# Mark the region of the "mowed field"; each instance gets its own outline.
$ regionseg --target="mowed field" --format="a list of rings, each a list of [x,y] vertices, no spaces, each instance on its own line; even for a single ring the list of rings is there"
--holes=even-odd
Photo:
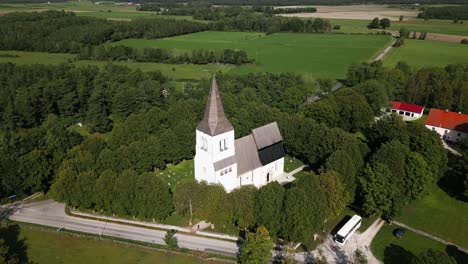
[[[403,211],[402,216],[397,219],[399,221],[413,227],[429,233],[468,249],[468,203],[457,200],[449,196],[442,190],[439,187],[435,186],[430,190],[429,195],[407,207]]]
[[[256,60],[256,65],[241,66],[232,68],[228,72],[235,73],[262,72],[294,72],[303,74],[307,78],[327,77],[332,78],[343,78],[349,65],[354,62],[363,62],[368,61],[378,54],[391,40],[391,36],[379,35],[355,35],[279,33],[268,35],[262,33],[242,32],[202,32],[198,33],[175,37],[155,40],[129,39],[109,44],[112,45],[123,45],[136,48],[164,48],[169,49],[176,53],[190,52],[197,49],[215,50],[230,49],[238,49],[246,51],[250,57]]]
[[[468,45],[465,45],[457,43],[453,43],[436,41],[420,40],[406,39],[404,45],[398,48],[393,48],[384,60],[384,65],[389,66],[394,66],[400,61],[404,61],[414,68],[418,68],[430,66],[444,66],[448,64],[461,63],[468,63]]]
[[[104,241],[73,236],[68,234],[32,229],[26,227],[21,229],[20,237],[25,239],[29,261],[34,263],[61,264],[65,263],[70,264],[109,263],[119,264],[136,263],[142,264],[147,263],[176,264],[209,263],[217,263],[219,262],[206,261],[193,257],[171,253],[169,253],[133,246],[115,243],[110,241]]]

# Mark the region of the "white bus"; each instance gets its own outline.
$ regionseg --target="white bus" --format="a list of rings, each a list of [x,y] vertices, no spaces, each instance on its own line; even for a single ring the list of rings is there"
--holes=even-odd
[[[334,241],[339,245],[344,245],[349,238],[353,235],[356,230],[360,227],[362,219],[359,215],[354,215],[334,236]]]

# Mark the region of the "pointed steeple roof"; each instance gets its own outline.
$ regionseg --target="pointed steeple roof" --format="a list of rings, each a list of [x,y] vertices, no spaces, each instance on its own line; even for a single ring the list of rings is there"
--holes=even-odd
[[[233,127],[226,117],[224,111],[221,100],[215,75],[213,75],[212,80],[211,88],[210,92],[208,96],[208,100],[205,111],[204,117],[197,127],[197,130],[209,135],[214,136],[233,130]]]

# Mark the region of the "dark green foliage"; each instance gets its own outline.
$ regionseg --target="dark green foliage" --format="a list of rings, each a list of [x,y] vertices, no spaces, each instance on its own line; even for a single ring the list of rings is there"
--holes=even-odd
[[[158,38],[174,36],[202,31],[206,29],[206,24],[186,20],[166,19],[135,19],[130,22],[121,22],[111,21],[90,17],[76,16],[73,12],[55,11],[44,11],[46,12],[17,13],[13,13],[0,17],[0,50],[15,50],[36,51],[59,52],[79,53],[81,49],[93,45],[98,45],[108,41],[114,41],[127,38]]]
[[[271,235],[276,236],[280,230],[281,218],[279,217],[282,213],[283,203],[285,190],[279,183],[275,181],[264,186],[259,189],[255,196],[254,205],[254,211],[256,223],[257,226],[265,226],[269,230]]]
[[[395,114],[384,116],[377,121],[374,125],[366,130],[366,136],[368,140],[371,147],[375,149],[381,146],[381,144],[385,143],[392,140],[397,140],[405,145],[409,144],[410,131],[407,131],[407,123],[405,123],[399,115]]]
[[[258,227],[255,233],[247,232],[246,238],[243,243],[240,250],[239,258],[239,262],[243,264],[255,264],[266,263],[270,262],[272,256],[271,251],[273,246],[273,242],[271,241],[270,236],[268,230],[264,227]]]
[[[419,18],[430,19],[445,19],[457,21],[460,20],[468,20],[468,6],[464,5],[459,5],[461,6],[447,6],[431,7],[427,7],[423,8],[421,13],[417,14]]]
[[[332,94],[334,95],[334,99],[338,107],[338,116],[339,114],[338,127],[339,127],[345,130],[354,132],[362,129],[368,126],[373,118],[372,108],[368,104],[364,96],[348,88],[343,88]]]
[[[243,187],[234,190],[228,194],[227,199],[232,206],[232,222],[241,228],[247,228],[254,225],[255,221],[254,209],[255,195],[257,191],[256,187],[252,186],[241,186]]]
[[[338,173],[334,171],[329,171],[319,175],[320,183],[322,190],[325,194],[326,198],[328,215],[329,217],[338,216],[343,210],[347,204],[351,201],[351,197],[348,195],[347,188],[343,182],[342,179]]]
[[[375,18],[369,23],[367,27],[370,29],[376,29],[380,28],[380,21],[378,17]]]
[[[166,234],[163,239],[167,246],[172,249],[178,248],[178,240],[176,236],[175,238],[176,230],[168,230],[166,233]]]
[[[377,116],[383,107],[387,106],[389,99],[385,85],[380,82],[376,80],[369,80],[352,87],[357,91],[366,97],[366,99],[373,111]]]
[[[387,18],[383,18],[380,22],[380,27],[384,29],[389,28],[391,25],[391,23],[389,19]]]
[[[138,49],[120,45],[116,46],[97,46],[84,48],[78,55],[78,59],[85,60],[125,61],[150,62],[159,63],[182,64],[188,63],[197,64],[219,63],[240,65],[254,62],[254,60],[247,57],[247,53],[242,50],[225,49],[221,51],[213,51],[201,49],[192,51],[190,55],[186,53],[178,55],[173,53],[166,49],[156,48],[146,48],[141,51]]]
[[[439,251],[431,249],[428,249],[413,258],[410,263],[413,264],[455,264],[457,263],[454,258],[447,255],[446,253]]]
[[[351,201],[351,200],[354,195],[354,191],[356,188],[356,176],[357,172],[360,168],[355,166],[359,166],[353,160],[347,152],[343,150],[337,150],[330,155],[327,159],[325,165],[325,169],[328,171],[334,171],[338,172],[338,174],[342,182],[346,187],[344,191],[348,198],[347,202]]]
[[[290,241],[302,241],[315,232],[319,231],[323,227],[323,223],[329,212],[326,205],[327,198],[321,188],[319,177],[313,174],[304,173],[304,175],[294,182],[294,186],[286,191],[284,203],[284,210],[282,215],[281,234]],[[314,201],[313,203],[309,201]]]

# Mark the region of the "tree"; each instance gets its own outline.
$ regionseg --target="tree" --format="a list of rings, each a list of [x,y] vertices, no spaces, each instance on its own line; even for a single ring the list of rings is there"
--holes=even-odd
[[[365,131],[366,137],[368,140],[371,148],[376,149],[383,144],[393,140],[397,140],[405,145],[409,145],[409,138],[411,133],[407,127],[407,123],[402,120],[401,116],[394,114],[389,114],[391,115],[386,115],[381,118],[371,127]]]
[[[283,209],[281,234],[290,241],[302,241],[314,233],[318,231],[323,227],[323,223],[326,217],[329,213],[326,206],[327,202],[325,194],[320,185],[319,178],[317,175],[309,173],[304,173],[305,174],[295,182],[294,187],[286,191]],[[312,203],[309,201],[315,201]]]
[[[249,186],[242,186],[239,188],[237,188],[228,194],[228,200],[233,210],[232,212],[233,222],[234,223],[241,228],[248,228],[254,225],[255,221],[254,214],[254,199],[257,191],[256,187],[247,185]]]
[[[378,29],[380,26],[380,21],[378,17],[375,18],[369,23],[367,27],[370,29]]]
[[[263,186],[256,192],[254,205],[254,209],[255,221],[257,226],[265,226],[269,230],[271,235],[276,236],[280,230],[281,224],[281,218],[279,217],[282,213],[283,203],[285,191],[284,187],[276,181]]]
[[[380,20],[380,27],[382,27],[384,29],[389,28],[391,25],[391,23],[389,19],[387,18],[382,18],[384,19]]]
[[[373,116],[372,109],[366,101],[365,97],[357,92],[349,88],[342,88],[334,93],[334,98],[338,107],[338,117],[339,115],[338,126],[347,131],[356,131],[368,126],[372,120]]]
[[[454,258],[449,256],[445,253],[437,250],[431,249],[429,249],[423,252],[422,252],[418,255],[412,259],[411,264],[455,264],[457,263]]]
[[[421,155],[415,152],[410,152],[407,158],[405,171],[406,169],[405,186],[405,194],[410,200],[415,200],[420,198],[427,193],[429,185],[433,182],[434,179],[428,167],[426,162]]]
[[[365,254],[359,249],[356,249],[354,252],[354,254],[352,264],[367,264],[368,262],[368,261]]]
[[[257,228],[255,233],[249,232],[246,237],[240,249],[239,262],[244,264],[256,264],[269,263],[272,256],[271,251],[273,246],[273,242],[271,241],[270,236],[268,230],[264,227],[261,226]]]
[[[362,175],[359,179],[360,185],[360,194],[362,206],[361,207],[363,211],[366,215],[380,215],[391,218],[395,215],[399,208],[398,207],[399,203],[395,202],[399,199],[400,192],[398,191],[399,186],[395,186],[392,182],[393,175],[387,166],[381,163],[375,163],[372,167],[368,165],[364,170]]]
[[[368,80],[355,86],[352,88],[360,93],[365,96],[368,103],[372,109],[375,114],[379,114],[382,108],[386,106],[389,100],[386,88],[380,81],[374,80]]]
[[[166,234],[163,239],[167,246],[171,249],[179,248],[178,247],[178,240],[176,236],[175,238],[175,234],[178,232],[175,230],[168,230],[166,233]]]
[[[333,171],[329,171],[319,175],[320,181],[320,185],[322,189],[326,196],[326,199],[329,216],[327,217],[331,217],[339,215],[345,207],[348,202],[350,202],[350,198],[348,194],[349,193],[337,172]]]

